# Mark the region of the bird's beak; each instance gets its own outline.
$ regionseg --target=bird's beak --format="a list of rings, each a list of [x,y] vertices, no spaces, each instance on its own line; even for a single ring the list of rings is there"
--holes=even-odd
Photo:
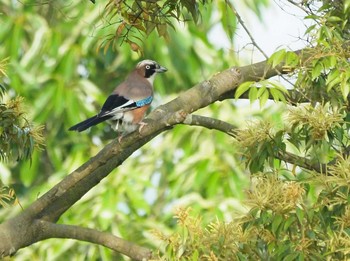
[[[155,71],[158,73],[162,73],[167,71],[168,69],[164,67],[160,66],[159,67],[158,69],[157,67]]]

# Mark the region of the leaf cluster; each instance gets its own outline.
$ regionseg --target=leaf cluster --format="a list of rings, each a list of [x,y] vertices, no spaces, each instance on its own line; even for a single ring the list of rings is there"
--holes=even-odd
[[[189,210],[179,210],[175,216],[178,220],[178,231],[169,236],[155,232],[154,234],[166,244],[167,251],[156,260],[245,260],[249,259],[264,260],[272,259],[277,260],[323,260],[327,259],[340,260],[349,258],[350,252],[349,236],[350,222],[350,212],[348,203],[349,193],[349,159],[340,159],[328,177],[321,177],[311,174],[303,177],[291,176],[292,180],[281,178],[279,173],[259,174],[254,176],[251,187],[247,193],[246,205],[250,207],[249,211],[233,218],[231,222],[217,221],[207,224],[198,217],[193,217]],[[309,184],[316,184],[319,190],[317,200],[310,200],[310,196],[314,194],[313,187]],[[335,176],[340,184],[334,187]]]
[[[153,231],[154,235],[165,243],[165,254],[163,255],[158,254],[157,261],[158,259],[165,260],[236,260],[240,255],[239,251],[241,242],[248,242],[253,234],[248,231],[244,231],[240,225],[233,222],[225,223],[217,220],[204,226],[200,217],[191,216],[191,209],[185,209],[181,208],[176,211],[175,217],[177,220],[178,225],[177,232],[169,236],[157,230]]]
[[[235,98],[237,99],[241,97],[244,93],[248,93],[248,97],[251,103],[257,100],[259,101],[260,107],[264,106],[268,100],[272,98],[276,102],[281,101],[285,103],[289,94],[286,88],[277,81],[269,80],[264,80],[259,82],[251,81],[247,81],[239,85],[235,92]]]
[[[207,236],[203,231],[208,231],[212,226],[202,222],[200,218],[188,217],[188,213],[178,215],[180,233],[174,233],[175,239],[171,240],[163,235],[162,240],[166,242],[167,250],[161,258],[180,260],[196,259],[209,260],[245,260],[249,259],[264,260],[323,260],[327,259],[338,260],[348,259],[350,254],[349,165],[349,119],[348,115],[349,77],[349,49],[347,43],[349,1],[339,2],[331,8],[334,1],[327,1],[318,11],[319,15],[312,17],[317,23],[309,29],[307,33],[315,30],[314,47],[300,56],[284,50],[277,51],[270,59],[271,66],[276,66],[282,63],[285,71],[290,72],[290,78],[296,80],[293,87],[300,94],[298,102],[290,102],[286,90],[279,89],[279,95],[273,95],[271,91],[275,87],[269,83],[246,82],[240,85],[235,94],[237,99],[247,92],[251,102],[259,100],[261,107],[271,96],[276,101],[282,101],[288,105],[283,107],[282,121],[274,122],[265,120],[249,122],[246,127],[235,131],[236,147],[254,175],[251,181],[251,187],[247,192],[246,205],[250,207],[248,212],[230,222],[219,221],[215,226],[216,230],[210,232],[215,235],[215,231],[222,229],[220,235],[225,235],[225,242],[231,242],[225,249],[230,249],[231,256],[226,256],[224,251],[219,247],[223,239],[219,236],[211,238],[210,244],[206,242]],[[326,163],[325,173],[313,173],[304,169],[313,169],[312,164],[317,168],[322,163]],[[249,234],[248,239],[239,236]],[[226,227],[235,227],[234,232]],[[308,59],[300,59],[306,54]],[[291,152],[299,156],[291,157]],[[229,231],[229,235],[225,234],[225,228]],[[197,238],[195,242],[187,238]],[[183,219],[191,223],[182,222]]]
[[[113,31],[102,44],[107,50],[111,45],[116,47],[116,43],[127,43],[133,51],[143,54],[143,44],[154,31],[157,35],[157,38],[164,38],[168,43],[171,37],[170,32],[183,29],[180,25],[192,26],[194,29],[189,28],[189,32],[197,34],[200,27],[207,27],[201,36],[202,39],[210,29],[208,25],[214,25],[219,22],[226,33],[230,42],[233,41],[238,22],[234,8],[234,4],[229,1],[193,0],[177,0],[155,1],[147,1],[139,0],[135,1],[125,0],[109,0],[102,15],[103,18],[106,22],[106,26],[113,26]],[[256,15],[260,17],[262,7],[267,6],[268,0],[244,0],[243,3],[247,8],[252,10]],[[214,15],[208,18],[208,13],[212,12],[214,9]],[[219,21],[216,20],[219,16]]]
[[[315,145],[320,141],[333,142],[333,145],[338,147],[345,142],[346,136],[344,130],[348,129],[347,123],[345,123],[345,118],[344,111],[330,106],[331,105],[328,103],[324,105],[318,104],[314,107],[309,105],[294,107],[289,108],[286,118],[290,125],[291,126],[290,137],[289,141],[297,147],[300,147],[301,142],[304,141],[306,150]],[[294,138],[298,136],[298,141]]]
[[[3,97],[7,91],[4,85],[0,84],[0,161],[14,160],[18,161],[24,159],[30,160],[34,149],[42,147],[44,143],[43,132],[43,126],[35,127],[32,126],[27,119],[26,114],[23,108],[23,98],[19,97],[10,100],[6,102],[3,101]],[[15,198],[15,193],[13,189],[2,184],[0,179],[0,206],[4,207],[11,203],[13,203]],[[6,61],[4,60],[0,62],[0,76],[5,76],[6,65]]]
[[[0,103],[0,154],[1,160],[10,159],[18,160],[25,159],[30,159],[31,156],[35,147],[37,148],[41,147],[44,143],[43,133],[43,127],[34,127],[26,120],[25,113],[22,107],[23,99],[21,98],[17,98],[5,103]]]
[[[222,135],[210,135],[207,131],[178,126],[137,153],[104,182],[95,188],[60,220],[65,223],[89,225],[116,232],[128,240],[157,247],[145,230],[161,227],[161,232],[153,233],[166,244],[165,249],[158,257],[168,260],[186,259],[223,260],[281,260],[310,259],[319,260],[325,258],[346,259],[349,252],[348,161],[349,133],[348,118],[348,49],[344,47],[345,34],[341,26],[349,24],[343,18],[347,16],[342,10],[332,14],[342,19],[325,18],[332,6],[313,17],[318,23],[307,32],[313,35],[314,48],[308,52],[309,59],[302,59],[294,53],[280,50],[270,58],[270,67],[282,63],[292,79],[298,78],[293,86],[300,93],[300,99],[292,106],[299,106],[298,102],[309,102],[307,106],[296,107],[280,106],[273,112],[266,111],[254,116],[261,118],[236,132],[236,146],[231,146],[232,141]],[[73,3],[66,16],[78,19],[66,19],[65,24],[52,27],[44,16],[34,14],[39,8],[16,6],[14,11],[8,6],[2,11],[6,14],[0,36],[7,40],[0,48],[2,54],[9,50],[12,60],[11,83],[16,92],[22,92],[31,103],[35,120],[46,124],[48,145],[46,151],[35,154],[33,168],[21,164],[13,173],[20,173],[20,181],[28,185],[45,179],[44,185],[31,193],[34,199],[69,171],[78,166],[103,146],[106,131],[100,126],[83,135],[66,132],[69,126],[96,112],[105,95],[114,88],[114,78],[121,79],[131,69],[133,57],[124,46],[118,48],[118,55],[113,55],[108,45],[104,54],[91,51],[96,42],[86,29],[86,21],[99,22],[99,13]],[[211,27],[199,23],[197,27],[189,25],[189,32],[169,32],[170,19],[186,21],[189,17],[198,21],[182,1],[110,1],[106,8],[109,22],[119,25],[112,35],[125,40],[135,51],[140,48],[136,40],[129,38],[131,33],[140,33],[150,36],[145,45],[154,59],[160,58],[178,70],[172,70],[173,81],[164,81],[160,86],[188,86],[215,69],[214,57],[222,64],[227,63],[224,54],[209,43],[206,33]],[[27,257],[28,251],[39,259],[51,253],[47,248],[57,253],[58,258],[71,258],[83,253],[90,259],[120,259],[120,255],[101,249],[70,242],[45,242],[22,251],[22,256]],[[289,105],[289,91],[276,81],[246,82],[237,89],[236,99],[248,91],[251,102],[259,100],[261,107],[270,99]],[[242,122],[236,122],[239,114],[229,102],[219,108],[215,103],[206,113],[213,117],[224,118],[240,126]],[[232,197],[241,198],[248,179],[239,162],[246,160],[248,168],[253,175],[251,187],[245,194],[245,206],[248,210],[239,217],[232,215],[232,209],[242,208]],[[169,207],[177,204],[190,205],[200,211],[199,217],[192,217],[187,209],[177,211],[178,229],[173,235],[168,231],[176,229],[169,219]],[[328,175],[314,174],[304,169],[314,163],[318,166],[320,162],[329,163]],[[235,23],[223,15],[226,6],[221,2],[220,7],[224,29],[233,37]],[[150,32],[156,31],[164,37],[172,36],[167,55],[160,51],[164,48]],[[291,151],[300,157],[302,162],[290,156]],[[102,87],[109,86],[106,90],[100,91],[92,82]],[[215,214],[219,220],[207,223]],[[156,97],[155,104],[165,102]],[[195,2],[198,7],[208,2]],[[36,179],[38,173],[45,174]],[[312,163],[303,165],[304,160]]]
[[[240,154],[242,158],[246,163],[250,171],[253,173],[260,171],[262,171],[268,167],[266,166],[276,166],[275,158],[279,151],[283,151],[285,146],[282,141],[283,141],[283,132],[277,131],[273,128],[273,124],[269,121],[256,121],[248,124],[246,128],[242,129],[238,129],[235,133],[236,144],[235,144],[237,148],[240,148]]]
[[[262,171],[265,162],[270,162],[269,167],[275,167],[272,163],[281,158],[280,155],[287,151],[295,151],[312,162],[317,164],[329,162],[334,159],[336,153],[348,154],[349,138],[349,112],[350,73],[348,32],[349,28],[349,1],[324,1],[320,7],[316,8],[312,1],[304,2],[308,12],[306,18],[315,22],[305,31],[313,48],[303,50],[298,54],[283,49],[276,51],[267,61],[273,67],[280,66],[283,72],[288,74],[288,81],[292,90],[287,90],[280,84],[276,84],[272,81],[250,82],[242,83],[237,89],[235,95],[237,99],[246,93],[252,103],[258,100],[262,107],[268,99],[286,104],[282,126],[280,122],[276,131],[266,128],[260,124],[237,131],[237,139],[239,146],[246,148],[242,152],[252,172]],[[260,127],[264,133],[277,133],[268,139],[259,140]],[[250,139],[256,142],[251,142],[242,134],[251,132]]]
[[[239,153],[252,174],[259,171],[267,171],[271,168],[280,168],[282,161],[289,162],[312,169],[318,169],[317,165],[323,163],[327,163],[335,159],[338,153],[348,153],[349,139],[348,133],[350,129],[347,119],[347,115],[345,109],[331,106],[330,103],[313,105],[309,104],[295,107],[296,106],[279,107],[285,111],[281,114],[281,118],[274,121],[267,119],[258,120],[249,122],[245,128],[240,128],[235,131],[235,142],[236,148],[239,148]],[[290,153],[298,153],[296,158],[290,157]]]
[[[4,185],[0,183],[0,205],[1,207],[5,207],[9,205],[9,204],[13,204],[15,202],[16,196],[14,189],[6,186],[2,186]]]
[[[149,1],[145,1],[139,0],[135,1],[125,0],[110,0],[105,7],[105,12],[106,20],[110,21],[109,23],[114,23],[118,24],[115,33],[115,40],[121,39],[130,45],[131,49],[135,51],[141,51],[141,46],[132,38],[142,41],[140,37],[136,36],[140,33],[149,36],[153,31],[157,31],[159,37],[169,38],[168,29],[170,27],[174,29],[174,21],[185,22],[192,20],[197,23],[201,15],[199,5],[210,5],[209,1],[205,0],[185,0]],[[112,42],[110,40],[107,46]]]
[[[316,11],[310,11],[310,14],[305,18],[311,20],[315,23],[306,29],[306,33],[314,45],[313,49],[309,51],[310,59],[306,59],[301,66],[302,70],[298,70],[297,81],[295,85],[298,89],[304,93],[306,97],[312,101],[330,100],[339,104],[343,104],[348,100],[350,81],[349,65],[348,58],[350,57],[349,38],[350,34],[349,13],[349,1],[338,1],[326,0]]]
[[[19,97],[10,100],[6,102],[3,101],[3,97],[6,91],[6,89],[3,84],[0,84],[0,156],[0,160],[4,161],[9,159],[13,160],[30,159],[35,147],[38,148],[42,146],[44,142],[42,131],[44,127],[32,127],[28,120],[27,120],[25,111],[23,108],[23,98]],[[7,59],[0,61],[0,77],[2,78],[6,75]]]

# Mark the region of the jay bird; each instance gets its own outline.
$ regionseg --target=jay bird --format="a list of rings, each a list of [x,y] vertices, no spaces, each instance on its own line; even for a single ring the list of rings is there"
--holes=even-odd
[[[162,73],[168,70],[164,67],[160,66],[157,62],[150,60],[143,60],[137,64],[136,68],[127,76],[126,80],[116,87],[116,88],[103,104],[102,108],[98,114],[75,125],[69,128],[70,131],[76,131],[80,132],[85,130],[104,121],[108,120],[114,130],[122,133],[127,134],[136,130],[138,125],[140,125],[140,129],[146,124],[142,121],[153,99],[153,82],[157,73]]]

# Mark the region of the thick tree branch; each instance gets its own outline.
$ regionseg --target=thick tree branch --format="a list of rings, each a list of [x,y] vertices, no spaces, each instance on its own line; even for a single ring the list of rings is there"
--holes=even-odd
[[[19,249],[39,241],[42,239],[43,231],[37,220],[55,222],[59,219],[61,215],[75,203],[92,188],[96,185],[114,169],[120,165],[134,152],[156,136],[163,132],[173,125],[183,122],[189,114],[214,102],[220,100],[228,93],[234,91],[239,84],[245,81],[257,81],[277,75],[279,71],[282,71],[282,64],[272,68],[265,61],[258,63],[238,68],[230,68],[213,76],[211,79],[198,84],[185,92],[181,93],[177,98],[170,102],[159,107],[150,114],[148,118],[149,124],[142,129],[142,133],[135,132],[125,137],[120,144],[117,140],[113,141],[104,148],[95,156],[65,178],[37,200],[30,206],[17,216],[8,220],[0,225],[0,238],[6,240],[0,240],[0,255],[3,256],[11,255]],[[147,259],[148,255],[143,258]],[[304,54],[300,50],[299,53]]]
[[[42,240],[50,238],[64,238],[75,239],[101,245],[111,249],[124,255],[128,256],[134,260],[138,260],[151,259],[152,253],[149,249],[142,247],[113,235],[111,233],[101,232],[93,229],[70,225],[58,224],[40,220],[38,226],[40,226],[42,230],[41,239]]]

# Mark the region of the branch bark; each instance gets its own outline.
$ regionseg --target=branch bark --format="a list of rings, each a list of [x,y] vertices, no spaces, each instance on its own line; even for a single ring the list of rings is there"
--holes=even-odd
[[[225,99],[225,97],[230,98],[227,94],[234,91],[239,84],[245,81],[256,81],[278,75],[282,68],[282,64],[272,68],[265,61],[254,64],[238,68],[233,67],[226,70],[215,75],[210,79],[198,84],[180,95],[172,101],[159,107],[148,116],[148,125],[143,128],[141,133],[135,132],[125,137],[120,144],[116,139],[110,143],[96,155],[61,181],[16,217],[8,220],[0,225],[0,256],[6,256],[14,254],[17,250],[49,237],[41,225],[46,221],[55,223],[66,210],[68,209],[92,188],[96,185],[114,169],[116,168],[134,152],[156,136],[165,131],[170,127],[184,121],[188,115],[216,101]],[[145,251],[133,250],[139,253],[134,253],[135,256],[141,256],[145,259],[149,259],[149,252]]]
[[[234,125],[227,123],[227,122],[212,118],[198,115],[189,114],[185,119],[182,124],[193,126],[199,126],[204,127],[208,129],[212,129],[217,130],[229,135],[229,136],[234,137],[234,130],[237,129]]]
[[[41,220],[38,220],[38,224],[42,229],[42,233],[41,238],[42,240],[50,238],[64,238],[75,239],[92,243],[101,245],[109,248],[115,251],[130,257],[134,260],[150,259],[152,255],[151,250],[137,245],[131,242],[122,239],[109,233],[97,231],[98,230],[93,229],[70,225],[58,224]]]

